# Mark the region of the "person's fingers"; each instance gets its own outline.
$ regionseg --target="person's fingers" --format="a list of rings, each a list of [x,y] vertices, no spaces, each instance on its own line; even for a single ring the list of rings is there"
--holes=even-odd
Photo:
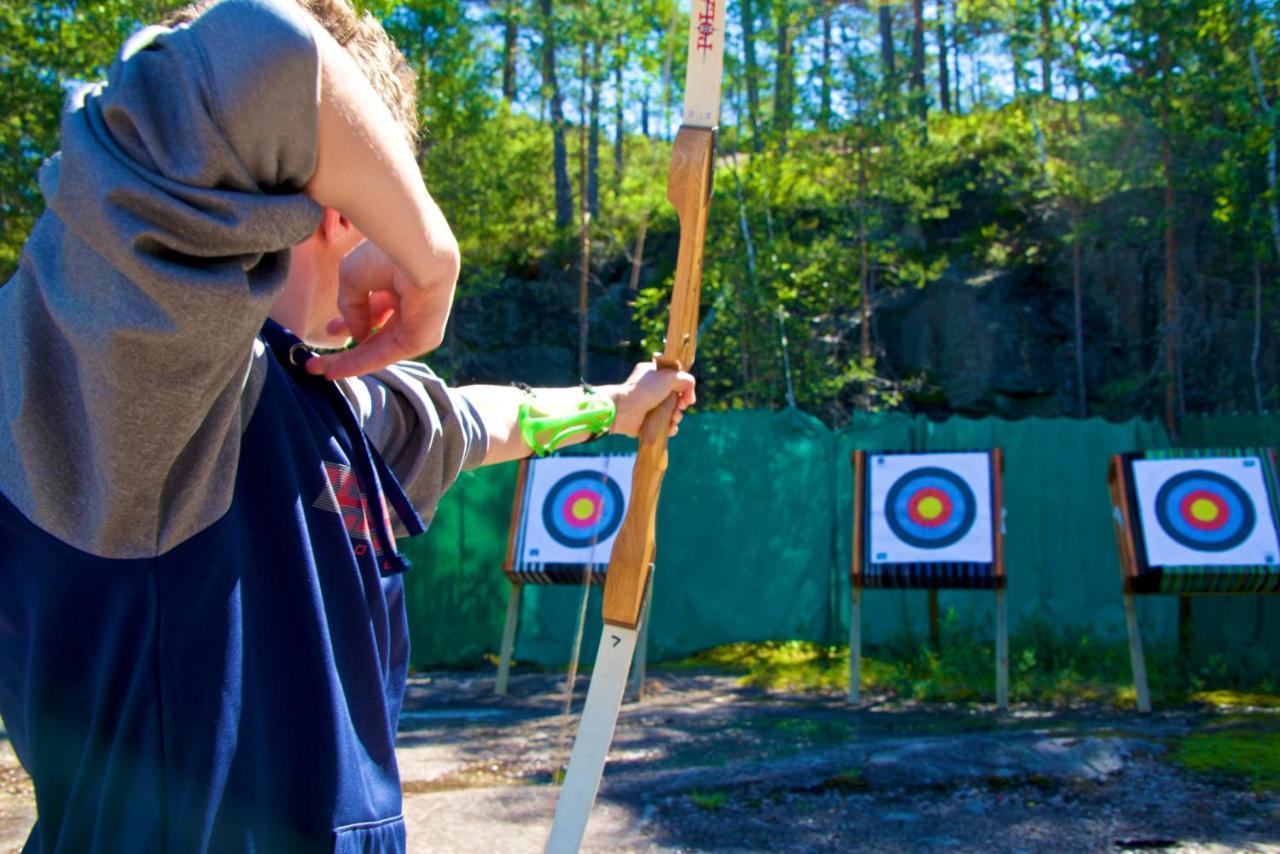
[[[412,358],[419,354],[413,344],[404,342],[400,333],[401,325],[394,315],[392,320],[376,333],[363,340],[354,347],[340,353],[319,356],[307,361],[306,370],[313,375],[324,375],[326,379],[335,380],[370,373],[402,360]]]
[[[370,308],[370,292],[344,286],[339,290],[338,299],[338,307],[349,335],[357,341],[362,341],[369,336],[372,328],[372,320]]]
[[[370,317],[371,329],[375,329],[385,324],[396,309],[398,298],[394,292],[388,291],[375,291],[368,294],[368,312]],[[329,321],[326,327],[327,334],[334,336],[343,334],[349,337],[354,337],[344,318],[340,316]]]
[[[673,389],[679,396],[679,408],[683,410],[696,402],[696,380],[691,374],[682,371],[677,373],[673,381]]]

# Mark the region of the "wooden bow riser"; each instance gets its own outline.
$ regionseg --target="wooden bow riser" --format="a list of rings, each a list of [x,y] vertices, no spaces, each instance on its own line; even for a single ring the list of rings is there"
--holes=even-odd
[[[660,369],[689,370],[695,359],[704,242],[708,219],[714,152],[714,130],[682,126],[674,143],[668,182],[668,199],[676,210],[680,224],[680,241],[666,342],[663,352],[655,358]],[[629,509],[613,547],[603,595],[603,618],[606,623],[630,629],[637,629],[655,555],[656,512],[663,476],[667,467],[667,444],[669,427],[678,397],[673,394],[645,417],[639,436],[639,448],[633,473]]]

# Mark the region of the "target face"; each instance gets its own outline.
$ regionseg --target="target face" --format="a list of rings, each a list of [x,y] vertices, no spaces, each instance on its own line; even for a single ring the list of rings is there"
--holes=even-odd
[[[885,508],[886,521],[895,535],[908,544],[924,549],[938,549],[958,543],[972,527],[976,514],[974,494],[965,482],[953,472],[933,466],[916,469],[902,476],[890,487]]]
[[[551,489],[542,505],[543,521],[547,531],[555,541],[568,548],[582,548],[612,536],[621,523],[625,501],[617,481],[602,472],[587,471],[571,473],[560,479]]]
[[[869,498],[871,505],[870,534],[870,557],[874,563],[929,562],[992,562],[994,553],[991,511],[991,485],[990,456],[985,453],[907,454],[871,456],[868,464]]]
[[[608,563],[613,542],[624,518],[631,485],[634,456],[551,457],[530,461],[517,553],[521,565],[533,566],[552,564],[601,566]]]
[[[1276,563],[1278,553],[1275,528],[1265,485],[1261,460],[1255,457],[1134,461],[1134,471],[1148,561],[1153,566],[1206,565],[1260,565]]]

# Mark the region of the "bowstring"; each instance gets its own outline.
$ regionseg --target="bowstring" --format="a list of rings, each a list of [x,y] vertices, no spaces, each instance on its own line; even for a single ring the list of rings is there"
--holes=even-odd
[[[585,621],[589,600],[590,590],[597,563],[596,558],[600,529],[598,525],[591,538],[589,561],[585,564],[580,585],[580,596],[577,621],[571,657],[565,684],[557,746],[553,758],[553,780],[562,785],[569,759],[569,734],[572,716],[572,705],[585,627]],[[601,479],[602,484],[607,481],[614,454],[603,455],[604,463]],[[550,805],[553,817],[556,805],[554,799]],[[616,512],[626,510],[625,505]]]

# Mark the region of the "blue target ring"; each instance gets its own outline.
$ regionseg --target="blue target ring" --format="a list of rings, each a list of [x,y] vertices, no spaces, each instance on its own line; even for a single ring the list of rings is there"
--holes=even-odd
[[[614,534],[622,522],[625,505],[622,490],[614,479],[599,471],[579,471],[562,477],[548,492],[542,508],[542,519],[548,534],[559,544],[568,548],[584,548],[604,541]]]
[[[1155,510],[1157,522],[1169,537],[1186,548],[1214,553],[1228,551],[1243,544],[1253,532],[1257,519],[1257,513],[1249,496],[1239,484],[1220,473],[1203,470],[1190,470],[1170,477],[1160,488],[1155,499]]]
[[[925,467],[910,471],[898,478],[888,491],[884,509],[886,520],[893,533],[906,544],[920,549],[942,549],[959,542],[971,531],[976,517],[976,500],[970,486],[955,473],[939,467]]]

